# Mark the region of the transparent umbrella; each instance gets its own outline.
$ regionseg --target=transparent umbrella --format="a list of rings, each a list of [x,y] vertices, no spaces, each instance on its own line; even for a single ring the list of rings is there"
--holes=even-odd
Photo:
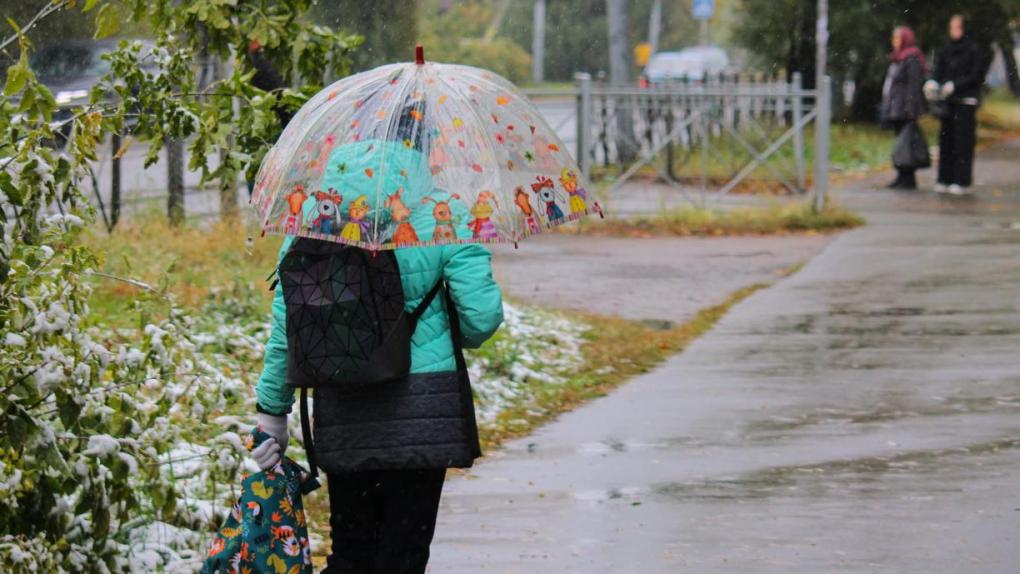
[[[417,62],[387,65],[342,79],[311,98],[294,117],[260,167],[251,201],[264,231],[345,243],[373,250],[464,242],[517,242],[530,235],[602,210],[586,188],[577,165],[540,113],[512,83],[489,71],[466,66],[425,62],[419,46]]]

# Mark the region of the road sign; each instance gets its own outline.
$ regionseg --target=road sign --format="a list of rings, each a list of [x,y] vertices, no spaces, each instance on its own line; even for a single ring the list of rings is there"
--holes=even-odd
[[[694,19],[702,19],[706,20],[712,18],[714,7],[714,0],[693,0],[693,6],[692,11]]]
[[[634,48],[634,62],[636,66],[646,66],[650,58],[652,51],[652,47],[650,43],[646,42],[638,43]]]

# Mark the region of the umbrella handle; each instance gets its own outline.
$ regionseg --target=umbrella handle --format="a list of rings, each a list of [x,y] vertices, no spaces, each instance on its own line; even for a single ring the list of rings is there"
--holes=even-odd
[[[415,48],[415,61],[417,65],[424,65],[425,62],[424,57],[424,52],[423,48],[421,44],[417,44]]]

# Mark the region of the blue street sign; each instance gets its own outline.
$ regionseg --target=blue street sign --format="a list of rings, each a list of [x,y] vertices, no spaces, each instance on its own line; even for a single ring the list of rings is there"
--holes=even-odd
[[[704,19],[706,20],[711,18],[713,14],[714,4],[714,0],[693,0],[693,8],[692,10],[694,19]]]

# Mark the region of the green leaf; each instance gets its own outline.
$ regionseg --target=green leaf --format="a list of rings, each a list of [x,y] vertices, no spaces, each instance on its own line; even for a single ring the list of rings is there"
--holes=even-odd
[[[6,171],[0,171],[0,189],[7,197],[12,204],[19,207],[23,205],[23,195],[20,190],[13,182],[11,174]]]
[[[85,0],[84,4],[82,8],[82,12],[88,12],[94,8],[97,3],[97,0]]]
[[[121,18],[118,8],[113,4],[106,3],[102,5],[95,18],[96,28],[94,35],[95,40],[111,36],[117,33],[120,27]]]
[[[30,75],[27,66],[27,60],[22,58],[15,64],[9,67],[7,73],[7,77],[3,93],[6,96],[10,96],[22,90],[25,86]]]

